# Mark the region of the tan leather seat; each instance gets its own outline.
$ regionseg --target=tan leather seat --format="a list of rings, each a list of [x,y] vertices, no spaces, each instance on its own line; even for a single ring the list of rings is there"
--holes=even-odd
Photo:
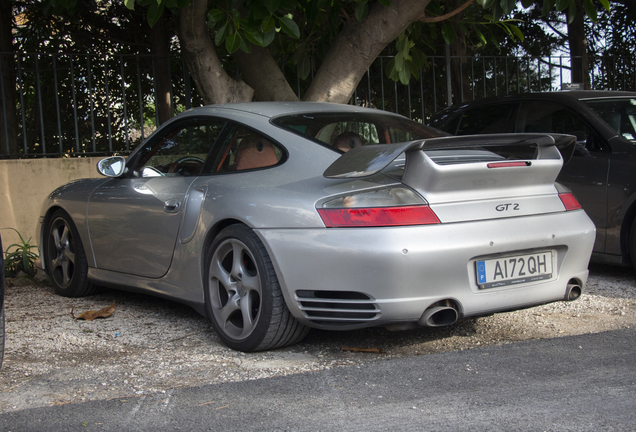
[[[353,148],[362,146],[363,142],[360,136],[353,132],[344,132],[339,135],[334,139],[333,146],[337,148],[342,151],[347,152]]]
[[[236,170],[245,170],[259,168],[274,165],[278,163],[278,159],[272,143],[260,137],[253,136],[242,139],[244,140],[240,145],[236,163]]]

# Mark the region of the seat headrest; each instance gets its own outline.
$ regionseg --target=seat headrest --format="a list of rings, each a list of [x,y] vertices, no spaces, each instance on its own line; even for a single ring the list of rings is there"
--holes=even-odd
[[[265,139],[257,136],[251,136],[243,139],[239,147],[236,164],[236,170],[244,170],[258,168],[275,165],[278,161],[273,144]]]

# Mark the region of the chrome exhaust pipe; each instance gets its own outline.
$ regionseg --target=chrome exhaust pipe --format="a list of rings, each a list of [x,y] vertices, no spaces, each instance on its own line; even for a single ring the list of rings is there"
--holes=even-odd
[[[419,326],[437,327],[451,325],[457,321],[459,317],[459,313],[455,308],[447,306],[432,306],[425,310],[424,313],[418,322]]]
[[[574,280],[571,280],[567,285],[564,301],[574,301],[581,297],[582,291],[582,289],[578,282]]]

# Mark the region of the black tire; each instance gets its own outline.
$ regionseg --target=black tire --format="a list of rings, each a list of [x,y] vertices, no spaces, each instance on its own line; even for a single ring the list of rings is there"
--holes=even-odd
[[[635,269],[636,267],[636,218],[634,218],[631,225],[629,233],[629,253],[632,264]]]
[[[236,224],[223,229],[215,239],[208,250],[205,262],[204,293],[208,316],[219,336],[226,345],[238,351],[249,352],[268,350],[298,343],[307,335],[309,328],[298,322],[287,307],[269,255],[257,235],[245,225]]]
[[[4,272],[4,250],[3,250],[1,238],[0,239],[0,369],[2,366],[4,352],[5,338],[5,327],[4,304],[4,289],[5,285]]]
[[[90,283],[87,278],[88,266],[85,252],[78,232],[69,215],[62,210],[58,210],[52,215],[47,226],[44,248],[46,268],[56,293],[66,297],[80,297],[93,294],[97,287]]]

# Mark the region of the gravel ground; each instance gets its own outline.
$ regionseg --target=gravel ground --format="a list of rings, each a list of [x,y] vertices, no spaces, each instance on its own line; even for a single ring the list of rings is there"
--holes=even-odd
[[[530,339],[559,337],[627,328],[636,325],[636,273],[633,269],[592,264],[587,290],[576,302],[560,302],[519,311],[463,321],[451,327],[394,332],[379,328],[347,332],[312,331],[301,344],[269,352],[248,354],[232,351],[222,344],[206,319],[188,307],[153,297],[106,289],[91,297],[72,299],[56,296],[49,285],[7,286],[6,291],[6,343],[4,364],[0,376],[0,412],[94,400],[125,398],[162,393],[177,387],[263,378],[386,360],[392,358],[466,349]],[[116,306],[112,317],[89,322],[72,319],[83,311],[99,310],[114,302]],[[343,347],[376,348],[379,353],[345,351]]]

